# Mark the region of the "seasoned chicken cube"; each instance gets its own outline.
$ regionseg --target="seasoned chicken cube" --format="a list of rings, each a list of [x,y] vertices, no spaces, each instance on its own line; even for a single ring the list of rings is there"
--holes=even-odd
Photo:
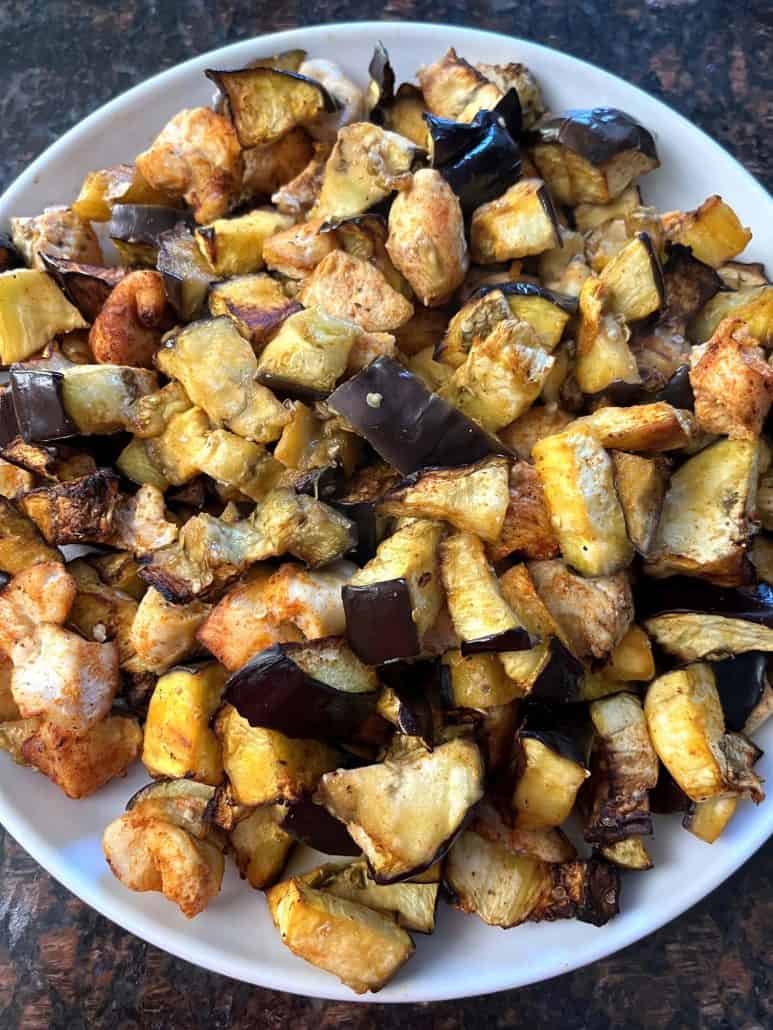
[[[268,268],[292,279],[302,279],[311,274],[319,263],[329,254],[339,248],[335,231],[319,232],[325,219],[315,219],[310,221],[289,227],[275,234],[266,241],[263,248],[263,258]]]
[[[484,74],[457,55],[451,47],[443,58],[419,69],[417,76],[426,104],[433,114],[456,121],[470,122],[481,108],[491,110],[503,96],[502,90]]]
[[[373,265],[336,249],[324,258],[305,282],[298,298],[307,308],[319,308],[331,316],[355,323],[366,331],[381,332],[397,329],[410,319],[413,313],[413,306],[405,297],[391,286],[381,271]]]
[[[764,352],[743,321],[729,318],[721,322],[711,339],[702,346],[694,349],[690,380],[695,396],[695,412],[701,428],[708,433],[725,435],[733,439],[755,439],[760,433],[773,400],[773,370],[766,361]]]
[[[229,120],[207,108],[200,107],[181,111],[170,120],[148,149],[136,157],[136,168],[151,186],[184,199],[194,210],[196,222],[206,224],[226,214],[240,192],[243,175],[242,152],[234,128]]]
[[[462,211],[458,199],[440,173],[433,169],[421,169],[414,174],[410,188],[399,193],[392,204],[389,215],[389,235],[386,246],[394,265],[406,278],[422,304],[431,307],[445,303],[465,278],[469,263]]]
[[[39,254],[44,253],[56,257],[99,266],[104,262],[99,242],[89,222],[85,221],[72,210],[65,207],[52,207],[45,210],[43,214],[32,217],[22,217],[10,218],[13,243],[30,267],[46,270]]]

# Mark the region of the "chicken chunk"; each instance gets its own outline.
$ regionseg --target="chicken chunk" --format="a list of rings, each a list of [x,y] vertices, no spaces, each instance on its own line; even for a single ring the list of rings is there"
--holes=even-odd
[[[156,487],[145,483],[135,495],[122,497],[114,510],[110,545],[123,550],[127,550],[139,556],[172,544],[177,538],[178,528],[175,523],[167,521],[163,493]]]
[[[389,236],[386,246],[394,265],[406,278],[419,299],[427,307],[443,305],[463,281],[469,266],[469,261],[462,212],[458,199],[440,173],[433,169],[422,169],[414,174],[410,189],[400,192],[393,202],[389,216]]]
[[[413,315],[413,306],[405,297],[390,285],[383,274],[373,265],[340,251],[332,251],[316,268],[304,284],[298,299],[308,308],[319,308],[331,316],[355,323],[368,332],[392,331],[403,325]]]
[[[132,627],[130,636],[140,668],[160,674],[196,649],[196,632],[209,614],[210,605],[195,601],[188,604],[174,604],[168,601],[152,586],[142,598]]]
[[[433,114],[456,121],[470,122],[481,109],[492,109],[503,96],[502,90],[477,69],[456,54],[454,49],[450,48],[444,57],[430,65],[419,69],[417,76],[427,106]]]
[[[157,271],[139,270],[129,274],[113,289],[92,326],[89,336],[89,344],[97,361],[103,363],[150,368],[164,331],[170,328],[173,322],[171,309],[167,300],[162,277]]]
[[[339,247],[335,232],[319,232],[325,219],[314,220],[292,226],[277,233],[266,241],[263,248],[263,257],[267,267],[293,279],[302,279],[311,274],[322,260]]]
[[[43,253],[56,257],[99,266],[104,262],[99,242],[89,222],[85,221],[68,207],[52,207],[45,210],[43,214],[32,217],[11,218],[12,241],[30,267],[46,270],[39,255]]]
[[[182,197],[193,209],[198,224],[206,224],[226,214],[241,191],[244,167],[241,148],[231,121],[207,108],[184,109],[170,120],[148,149],[136,157],[136,167],[150,185],[171,195]]]
[[[733,439],[755,439],[760,433],[773,400],[773,370],[766,361],[764,352],[741,320],[724,319],[708,343],[694,349],[690,380],[695,396],[695,412],[701,428],[708,433],[726,435]]]

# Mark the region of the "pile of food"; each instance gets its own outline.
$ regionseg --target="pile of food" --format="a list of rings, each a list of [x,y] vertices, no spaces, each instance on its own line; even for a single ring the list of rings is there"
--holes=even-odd
[[[294,51],[208,74],[219,90],[213,107],[181,110],[133,163],[90,172],[72,205],[14,219],[0,243],[0,361],[8,370],[0,416],[0,747],[75,798],[86,797],[140,758],[152,779],[104,831],[105,857],[129,889],[160,891],[190,918],[217,901],[227,856],[265,897],[284,944],[359,992],[381,988],[414,952],[412,933],[432,933],[438,895],[495,927],[562,918],[602,925],[618,911],[620,870],[648,870],[652,812],[683,812],[685,829],[711,844],[743,801],[763,800],[752,734],[772,710],[767,658],[773,647],[773,499],[772,448],[765,433],[773,392],[773,290],[761,265],[736,261],[752,235],[718,195],[689,212],[659,212],[644,203],[636,180],[659,165],[653,136],[625,112],[603,108],[546,114],[538,83],[524,65],[469,64],[452,50],[398,88],[387,52],[376,46],[364,92],[334,65]],[[290,851],[308,846],[341,860],[282,878]],[[102,256],[109,237],[120,261]]]

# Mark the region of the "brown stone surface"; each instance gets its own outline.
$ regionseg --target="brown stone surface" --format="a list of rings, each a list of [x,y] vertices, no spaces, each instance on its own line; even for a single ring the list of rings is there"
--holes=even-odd
[[[549,1027],[558,1030],[600,1030],[623,1027],[669,1030],[766,1030],[773,1025],[773,844],[769,843],[716,892],[673,923],[615,956],[545,984],[477,999],[433,1005],[392,1006],[324,1002],[253,988],[187,965],[138,940],[89,909],[51,879],[8,835],[0,833],[0,1027],[24,1030],[79,1030],[83,1028],[170,1030],[242,1028],[261,1030],[459,1030]],[[387,0],[382,5],[356,0],[287,1],[270,5],[244,0],[161,1],[6,0],[0,3],[0,65],[3,70],[0,116],[5,144],[0,155],[0,188],[4,188],[36,154],[94,108],[145,77],[195,54],[251,35],[296,25],[377,17],[462,23],[524,36],[595,62],[659,96],[706,129],[769,187],[773,181],[773,107],[770,69],[773,57],[773,13],[767,0],[731,4],[723,0],[618,0],[614,2],[482,0]]]

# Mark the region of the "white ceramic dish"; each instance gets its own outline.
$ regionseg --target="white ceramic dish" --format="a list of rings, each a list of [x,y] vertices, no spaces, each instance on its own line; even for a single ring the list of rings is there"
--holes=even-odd
[[[209,103],[213,86],[202,74],[205,67],[235,68],[256,57],[295,47],[339,62],[347,73],[362,81],[375,40],[382,39],[390,52],[399,80],[412,79],[417,68],[453,46],[470,61],[524,61],[537,73],[552,109],[605,105],[624,108],[656,134],[663,168],[642,181],[645,199],[662,210],[693,206],[719,191],[756,233],[748,257],[761,261],[773,251],[773,221],[770,196],[737,162],[707,136],[665,105],[598,68],[533,43],[461,28],[401,23],[358,23],[289,31],[229,46],[164,72],[109,103],[66,134],[27,169],[0,200],[0,227],[10,216],[35,214],[48,204],[70,202],[87,171],[133,158],[178,109]],[[261,894],[250,890],[229,868],[222,893],[204,914],[189,922],[159,894],[132,894],[114,879],[101,856],[100,839],[104,826],[122,811],[126,799],[148,779],[140,766],[87,801],[69,801],[44,778],[17,767],[0,755],[0,819],[9,832],[54,876],[89,905],[145,940],[205,968],[262,986],[319,997],[353,1000],[355,996],[331,977],[296,958],[280,944]],[[441,905],[436,933],[430,938],[417,937],[417,955],[376,999],[385,1002],[430,1001],[494,992],[547,979],[613,953],[663,925],[704,897],[744,862],[773,832],[773,797],[758,808],[744,802],[725,835],[710,848],[679,828],[677,819],[658,819],[652,849],[655,869],[624,878],[621,915],[602,929],[570,921],[499,931]],[[773,723],[757,736],[767,753],[758,770],[773,782]],[[305,868],[314,863],[307,851]]]

